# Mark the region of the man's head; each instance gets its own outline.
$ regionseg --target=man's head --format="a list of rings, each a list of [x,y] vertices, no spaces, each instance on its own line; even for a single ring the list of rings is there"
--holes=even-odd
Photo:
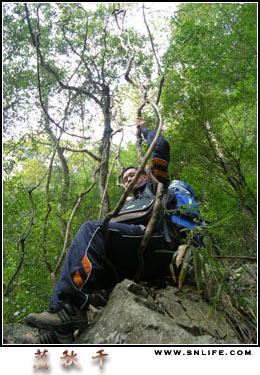
[[[127,188],[134,178],[138,169],[137,167],[133,166],[128,166],[124,171],[122,175],[123,183],[125,187],[126,188]],[[138,185],[145,181],[147,181],[148,177],[146,173],[144,171],[139,177],[131,192],[133,193]]]

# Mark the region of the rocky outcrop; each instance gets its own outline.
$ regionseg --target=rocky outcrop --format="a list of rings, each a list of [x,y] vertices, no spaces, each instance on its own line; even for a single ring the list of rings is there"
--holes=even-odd
[[[240,344],[233,329],[226,321],[222,313],[215,310],[207,318],[207,314],[211,307],[192,287],[188,287],[181,292],[176,288],[169,286],[163,289],[153,290],[143,285],[137,284],[129,280],[125,280],[114,288],[105,307],[99,312],[97,316],[86,330],[80,336],[75,343],[80,344],[177,344],[200,344],[204,345],[213,344]]]
[[[205,299],[206,293],[198,294],[196,287],[192,282],[180,289],[170,285],[152,286],[145,283],[138,284],[127,279],[116,285],[109,296],[106,304],[101,300],[95,299],[98,305],[103,302],[103,307],[96,309],[92,306],[89,316],[90,325],[76,339],[75,344],[118,344],[122,345],[135,344],[152,344],[156,345],[163,344],[183,345],[237,344],[241,343],[232,327],[225,318],[226,314],[212,307],[212,298],[209,304]],[[38,331],[24,324],[4,324],[4,344],[16,344],[23,343],[20,338],[25,336],[33,337]],[[230,286],[238,284],[234,273],[235,281],[230,281]],[[256,281],[249,279],[249,284]],[[216,295],[213,287],[212,294]]]
[[[29,326],[25,324],[14,323],[10,323],[8,324],[4,324],[3,327],[3,344],[20,344],[21,342],[21,337],[25,337],[32,338],[38,333],[38,330]]]

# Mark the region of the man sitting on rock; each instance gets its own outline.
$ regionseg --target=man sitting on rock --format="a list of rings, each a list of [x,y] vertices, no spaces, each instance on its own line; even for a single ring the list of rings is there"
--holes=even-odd
[[[87,221],[81,226],[72,243],[68,252],[49,306],[48,311],[41,313],[32,313],[27,316],[26,321],[29,325],[36,327],[42,330],[30,343],[53,344],[65,344],[74,342],[74,330],[82,330],[88,326],[87,311],[91,301],[91,293],[96,290],[108,289],[114,286],[114,274],[106,261],[107,257],[116,269],[121,282],[124,278],[133,279],[138,269],[138,260],[137,253],[144,235],[145,225],[126,224],[114,222],[108,222],[108,237],[105,244],[103,229],[103,221],[98,221]],[[141,281],[151,281],[166,276],[169,272],[169,265],[171,263],[172,253],[158,252],[158,250],[176,250],[179,245],[175,239],[168,240],[161,229],[157,229],[153,233],[144,253],[144,267],[141,276]],[[152,173],[163,184],[166,191],[169,185],[168,168],[170,150],[169,145],[165,138],[161,135],[154,149],[152,156]],[[152,193],[156,194],[156,187],[144,172],[139,178],[132,190],[135,199],[144,198],[148,188]],[[142,134],[150,146],[155,136],[155,132],[147,128],[146,122],[140,116],[137,120],[137,125],[141,130]],[[133,179],[137,171],[137,167],[127,167],[122,176],[124,186],[127,188]]]

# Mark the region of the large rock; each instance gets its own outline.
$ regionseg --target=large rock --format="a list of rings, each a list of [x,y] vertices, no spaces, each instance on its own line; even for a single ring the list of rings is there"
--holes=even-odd
[[[8,324],[4,324],[3,327],[3,344],[20,344],[21,342],[21,337],[33,338],[38,333],[38,329],[30,327],[29,326],[25,324],[14,323],[10,323]]]
[[[185,286],[181,291],[173,286],[169,286],[161,288],[148,286],[144,284],[139,285],[129,280],[125,280],[114,288],[108,299],[107,304],[102,309],[96,310],[93,306],[89,314],[90,326],[76,339],[75,344],[152,344],[156,345],[163,344],[172,344],[181,345],[192,344],[199,345],[222,344],[239,344],[240,342],[231,326],[225,319],[224,314],[215,309],[209,314],[212,304],[207,303],[194,286]],[[10,344],[23,343],[21,337],[34,337],[38,331],[24,324],[4,324],[4,344]]]
[[[221,313],[214,310],[209,316],[205,317],[209,311],[211,306],[191,287],[181,292],[176,288],[168,286],[155,292],[145,286],[142,286],[129,280],[125,280],[114,288],[110,296],[107,304],[90,325],[74,343],[79,344],[170,344],[202,344],[206,345],[211,344],[236,344],[240,343],[235,333],[232,328],[226,321]]]

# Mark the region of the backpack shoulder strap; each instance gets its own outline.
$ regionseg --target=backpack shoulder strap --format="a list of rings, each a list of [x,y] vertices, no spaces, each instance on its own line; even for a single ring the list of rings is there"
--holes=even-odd
[[[151,190],[148,183],[147,183],[143,192],[143,194],[150,198],[155,198],[155,195]]]
[[[169,198],[170,193],[168,188],[167,191],[168,192],[165,192],[161,202],[163,208],[165,209]]]

